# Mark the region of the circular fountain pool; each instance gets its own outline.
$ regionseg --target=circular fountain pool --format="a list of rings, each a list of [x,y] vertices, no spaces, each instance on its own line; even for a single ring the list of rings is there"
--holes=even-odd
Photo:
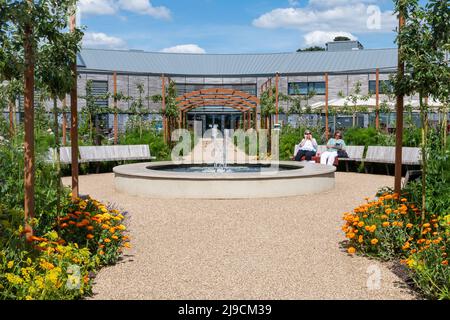
[[[118,191],[132,195],[153,198],[178,198],[211,199],[267,198],[293,196],[323,192],[333,189],[335,185],[335,167],[315,164],[292,162],[281,162],[277,163],[265,162],[260,162],[253,164],[231,164],[226,168],[218,168],[213,165],[201,164],[177,164],[170,162],[157,162],[155,163],[143,163],[120,166],[114,168],[115,178],[115,186]]]

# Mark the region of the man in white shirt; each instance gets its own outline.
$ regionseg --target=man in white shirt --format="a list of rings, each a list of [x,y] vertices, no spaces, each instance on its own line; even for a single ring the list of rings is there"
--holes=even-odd
[[[306,130],[304,135],[304,139],[300,142],[299,149],[296,156],[295,157],[295,161],[301,161],[304,156],[306,161],[311,161],[312,159],[316,154],[318,146],[317,141],[312,136],[311,131],[307,130]]]

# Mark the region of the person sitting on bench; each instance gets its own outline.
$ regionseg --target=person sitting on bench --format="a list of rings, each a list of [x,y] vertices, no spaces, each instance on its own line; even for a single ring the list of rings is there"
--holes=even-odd
[[[335,160],[338,156],[338,151],[343,150],[345,150],[346,145],[343,139],[342,140],[342,135],[340,131],[336,131],[334,138],[332,138],[328,141],[327,146],[327,151],[322,153],[321,156],[321,164],[332,166],[334,165]]]
[[[295,157],[295,161],[301,161],[304,156],[306,161],[312,161],[312,156],[313,158],[316,154],[318,146],[317,141],[312,136],[311,132],[312,131],[306,130],[304,135],[304,139],[302,140],[300,144],[300,148]]]

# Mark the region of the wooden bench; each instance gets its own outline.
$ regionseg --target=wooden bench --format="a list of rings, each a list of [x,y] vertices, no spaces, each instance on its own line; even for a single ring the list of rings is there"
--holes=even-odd
[[[60,163],[63,164],[71,164],[72,160],[72,156],[71,147],[61,147],[60,150]],[[51,148],[48,153],[46,161],[49,163],[55,163],[56,157],[57,157],[56,153],[56,149]]]
[[[389,176],[389,164],[395,164],[395,147],[375,146],[369,146],[367,152],[366,156],[364,160],[365,163],[381,163],[386,165],[386,169]],[[407,166],[412,165],[421,165],[421,153],[419,148],[403,147],[402,150],[402,164]],[[368,171],[366,166],[366,168],[366,174]]]
[[[156,158],[151,156],[150,150],[148,145],[116,145],[112,146],[83,146],[79,147],[79,163],[119,161],[155,160]],[[72,160],[71,155],[71,147],[62,147],[60,150],[60,158],[61,164],[71,164]],[[56,150],[50,148],[47,158],[47,162],[54,163],[56,158]]]
[[[114,161],[126,161],[149,160],[154,160],[155,158],[151,156],[149,146],[147,145],[115,145],[113,146],[87,146],[79,147],[80,157],[80,162],[83,163],[103,162]]]

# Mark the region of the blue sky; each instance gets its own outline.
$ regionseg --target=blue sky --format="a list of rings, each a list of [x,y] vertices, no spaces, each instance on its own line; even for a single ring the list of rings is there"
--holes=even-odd
[[[366,48],[379,48],[394,47],[396,19],[392,14],[393,3],[389,0],[241,0],[79,0],[81,25],[86,25],[84,47],[120,49],[139,49],[149,51],[212,53],[246,53],[287,52],[313,45],[322,45],[336,35],[347,35],[362,42]]]

